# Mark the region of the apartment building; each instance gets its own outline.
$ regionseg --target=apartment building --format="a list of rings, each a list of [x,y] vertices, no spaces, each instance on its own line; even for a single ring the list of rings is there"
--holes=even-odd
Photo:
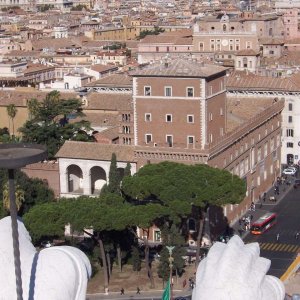
[[[242,73],[233,73],[231,76],[227,77],[226,83],[227,89],[227,97],[238,100],[238,99],[246,97],[249,102],[254,99],[256,99],[257,103],[266,99],[273,99],[282,100],[285,104],[282,112],[282,116],[281,159],[281,164],[295,163],[299,163],[300,159],[300,128],[298,120],[300,116],[300,107],[299,103],[300,89],[300,74],[295,74],[290,77],[281,78],[275,77],[257,76],[257,75]]]

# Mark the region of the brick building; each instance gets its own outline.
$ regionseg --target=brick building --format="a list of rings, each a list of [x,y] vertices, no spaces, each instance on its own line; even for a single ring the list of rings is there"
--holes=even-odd
[[[242,97],[238,99],[227,99],[225,85],[226,69],[219,66],[199,64],[193,61],[179,59],[151,65],[144,69],[138,70],[131,74],[133,78],[132,92],[133,104],[133,145],[108,145],[85,143],[83,148],[82,143],[66,142],[58,153],[61,181],[64,185],[63,195],[74,195],[74,184],[70,190],[68,181],[76,179],[77,195],[84,194],[89,195],[93,194],[89,188],[79,188],[83,182],[88,183],[87,187],[95,185],[94,167],[98,168],[101,185],[109,180],[108,176],[109,160],[113,151],[120,151],[122,158],[117,158],[120,168],[124,168],[126,159],[132,164],[132,172],[149,163],[156,163],[167,160],[190,164],[203,163],[215,167],[228,170],[244,179],[247,185],[247,193],[243,202],[239,205],[229,205],[224,208],[224,215],[231,222],[248,209],[251,202],[255,200],[272,185],[280,170],[281,122],[281,112],[285,104],[274,97],[258,102]],[[93,152],[93,157],[89,158],[89,151]],[[99,168],[107,171],[103,173]]]

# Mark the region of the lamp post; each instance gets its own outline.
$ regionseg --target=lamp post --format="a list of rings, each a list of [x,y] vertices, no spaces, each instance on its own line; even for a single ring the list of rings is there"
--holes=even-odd
[[[8,169],[9,199],[10,197],[10,213],[11,217],[12,237],[13,243],[14,263],[16,283],[16,288],[17,300],[23,300],[22,278],[21,273],[21,265],[19,243],[18,227],[17,218],[17,210],[15,198],[14,170],[23,167],[28,164],[31,164],[35,162],[41,161],[47,158],[46,149],[44,146],[40,145],[18,143],[16,144],[4,144],[0,145],[0,168]]]
[[[172,257],[173,249],[176,247],[174,246],[166,246],[167,250],[168,248],[169,253],[169,257],[168,261],[169,260],[170,276],[170,300],[174,299],[173,298],[172,291],[172,278],[173,264],[174,258]]]

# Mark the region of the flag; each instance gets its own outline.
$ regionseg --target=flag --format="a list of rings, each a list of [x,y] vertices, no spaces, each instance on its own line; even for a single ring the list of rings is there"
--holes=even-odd
[[[170,300],[171,291],[170,286],[170,278],[167,282],[167,284],[162,296],[162,300]]]

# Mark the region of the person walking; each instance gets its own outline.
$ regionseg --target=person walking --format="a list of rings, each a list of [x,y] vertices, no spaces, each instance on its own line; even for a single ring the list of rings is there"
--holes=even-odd
[[[140,294],[140,288],[138,286],[137,289],[136,294]]]
[[[276,241],[279,241],[280,235],[278,232],[276,236]]]
[[[120,294],[123,295],[124,295],[124,291],[125,293],[123,286],[120,291]]]
[[[300,234],[298,230],[295,235],[295,239],[298,240],[299,238],[299,234]]]

